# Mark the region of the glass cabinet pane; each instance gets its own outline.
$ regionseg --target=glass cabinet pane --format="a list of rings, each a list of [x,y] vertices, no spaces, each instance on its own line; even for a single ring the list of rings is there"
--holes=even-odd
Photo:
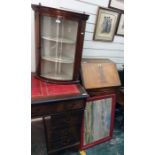
[[[61,17],[56,17],[58,18],[46,16],[42,16],[41,19],[41,76],[46,78],[58,80],[72,80],[73,76],[74,66],[75,53],[76,47],[77,32],[78,26],[78,22],[64,19]]]

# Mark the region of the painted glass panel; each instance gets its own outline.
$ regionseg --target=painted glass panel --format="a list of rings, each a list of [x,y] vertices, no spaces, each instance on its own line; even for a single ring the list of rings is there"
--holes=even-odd
[[[103,99],[97,100],[87,102],[86,107],[85,113],[84,116],[84,145],[94,142],[107,137],[110,135],[110,125],[111,121],[112,103],[112,98],[107,98]]]

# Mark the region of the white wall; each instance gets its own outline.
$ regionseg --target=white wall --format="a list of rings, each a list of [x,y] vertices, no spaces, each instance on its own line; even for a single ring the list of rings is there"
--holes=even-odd
[[[93,36],[96,18],[97,16],[97,11],[99,6],[104,7],[108,7],[109,0],[32,0],[32,4],[37,4],[41,3],[44,6],[52,7],[71,11],[80,12],[84,12],[89,15],[89,19],[87,21],[85,34],[83,52],[83,58],[108,58],[112,60],[116,63],[118,69],[121,69],[123,64],[124,64],[124,38],[120,36],[115,36],[113,42],[105,42],[95,41],[93,40]],[[34,13],[32,10],[32,38],[31,40],[32,44],[32,48],[31,65],[32,71],[35,71],[35,59],[34,40]]]

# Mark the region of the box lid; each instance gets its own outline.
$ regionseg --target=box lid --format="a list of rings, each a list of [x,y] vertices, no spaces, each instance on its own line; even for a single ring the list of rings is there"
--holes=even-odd
[[[83,84],[86,89],[104,88],[110,87],[119,86],[121,85],[117,69],[115,63],[108,59],[83,59],[82,62],[81,66],[82,74],[82,80]]]

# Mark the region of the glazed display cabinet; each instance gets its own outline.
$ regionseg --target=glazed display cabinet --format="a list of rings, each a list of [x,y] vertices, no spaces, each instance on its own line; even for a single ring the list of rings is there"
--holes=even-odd
[[[79,71],[81,60],[84,36],[86,20],[88,19],[88,15],[61,10],[56,9],[54,8],[50,8],[38,5],[32,5],[32,7],[35,12],[35,40],[36,62],[36,69],[37,77],[45,80],[50,82],[63,83],[67,83],[78,82],[79,75]]]

